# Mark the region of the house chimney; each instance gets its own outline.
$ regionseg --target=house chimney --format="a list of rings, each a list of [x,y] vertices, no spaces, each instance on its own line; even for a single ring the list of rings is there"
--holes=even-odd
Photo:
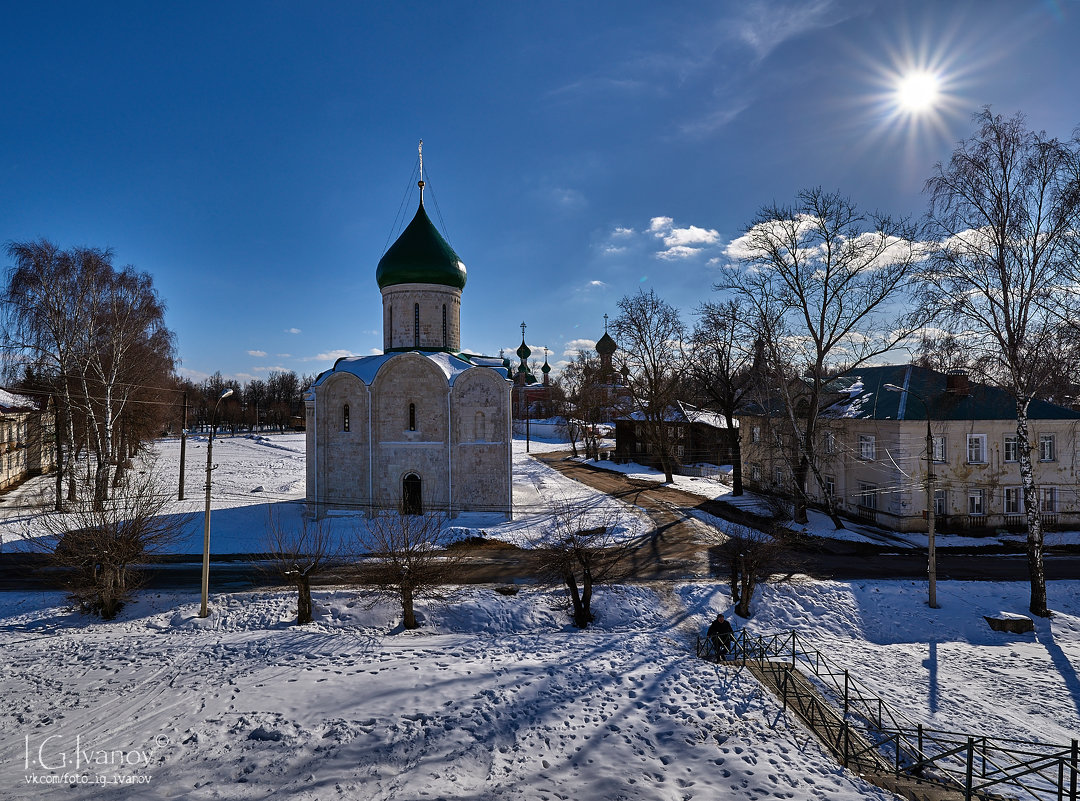
[[[951,369],[947,374],[946,393],[963,397],[970,395],[970,383],[968,375],[964,370],[956,369]]]

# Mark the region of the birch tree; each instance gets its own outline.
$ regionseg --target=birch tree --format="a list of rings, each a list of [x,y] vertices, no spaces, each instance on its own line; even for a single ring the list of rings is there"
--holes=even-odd
[[[1031,401],[1049,386],[1058,367],[1054,357],[1063,324],[1074,324],[1078,310],[1076,245],[1080,214],[1080,146],[1029,130],[1022,113],[1006,118],[985,109],[974,116],[978,129],[974,136],[958,144],[947,164],[937,164],[925,187],[930,196],[928,219],[939,248],[935,252],[924,298],[986,367],[990,378],[1010,392],[1015,401],[1018,456],[1027,526],[1027,555],[1031,586],[1029,610],[1035,615],[1048,616],[1040,496],[1032,464],[1028,412]]]

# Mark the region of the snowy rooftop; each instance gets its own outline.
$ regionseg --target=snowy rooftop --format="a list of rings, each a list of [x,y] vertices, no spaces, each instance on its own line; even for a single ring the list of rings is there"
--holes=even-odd
[[[727,425],[723,415],[698,408],[683,402],[679,401],[674,405],[668,408],[665,415],[665,422],[681,422],[698,423],[720,429],[726,429]],[[618,419],[641,421],[645,419],[643,414],[640,410],[636,410]]]
[[[0,412],[14,411],[19,410],[37,410],[39,406],[36,400],[27,396],[0,389]]]
[[[469,369],[479,367],[497,370],[503,378],[507,378],[507,372],[500,358],[494,357],[455,355],[440,351],[407,351],[426,358],[437,365],[444,374],[452,387],[458,375]],[[371,384],[382,367],[395,356],[401,356],[401,351],[376,355],[357,357],[346,357],[338,360],[332,369],[319,375],[313,386],[321,385],[329,376],[336,372],[347,372],[354,375],[367,385]]]

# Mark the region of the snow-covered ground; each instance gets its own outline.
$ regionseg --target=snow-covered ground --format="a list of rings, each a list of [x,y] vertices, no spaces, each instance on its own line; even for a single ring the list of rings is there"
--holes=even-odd
[[[248,436],[219,436],[214,439],[211,514],[211,551],[216,554],[240,554],[266,551],[265,532],[270,512],[282,526],[298,525],[305,506],[305,434],[291,433]],[[448,523],[461,536],[480,535],[523,546],[542,534],[553,505],[571,503],[582,516],[617,521],[620,534],[630,539],[645,532],[649,522],[641,512],[566,477],[528,455],[524,439],[515,439],[513,446],[513,520],[507,521],[500,515],[461,514]],[[174,554],[202,554],[205,495],[206,437],[191,436],[186,447],[185,500],[171,503],[168,512],[189,515],[182,537],[167,550]],[[53,476],[41,476],[0,498],[0,543],[9,551],[27,547],[21,540],[28,527],[35,532],[34,517],[44,497],[51,497]],[[179,439],[164,439],[156,442],[157,471],[162,492],[173,494],[179,490]],[[354,526],[363,526],[363,515],[335,517],[332,526],[341,539],[350,537]],[[528,448],[534,453],[565,449],[566,443],[533,439]]]
[[[347,588],[318,591],[316,623],[300,628],[287,625],[296,603],[286,592],[214,595],[210,619],[197,619],[197,593],[144,595],[112,623],[95,622],[65,611],[59,594],[0,594],[0,690],[0,799],[53,798],[71,783],[106,781],[77,787],[77,798],[436,798],[533,799],[892,798],[838,767],[810,735],[744,671],[712,665],[692,656],[692,639],[728,601],[722,586],[687,583],[673,588],[642,586],[603,589],[596,598],[597,626],[585,632],[569,629],[560,594],[532,587],[508,597],[484,586],[465,589],[447,603],[420,605],[424,626],[415,633],[397,633],[398,610]],[[1034,636],[991,633],[980,614],[1022,609],[1026,590],[1021,584],[941,582],[942,610],[930,612],[923,603],[923,587],[909,582],[825,583],[765,588],[750,627],[758,632],[798,627],[801,634],[911,717],[941,728],[1066,743],[1080,731],[1080,581],[1052,584],[1053,620],[1039,621]]]
[[[198,592],[143,593],[111,623],[71,613],[60,593],[0,593],[0,799],[51,798],[59,791],[83,798],[472,798],[493,799],[892,798],[836,766],[812,737],[744,671],[710,665],[693,657],[693,639],[730,600],[716,582],[602,588],[594,602],[597,624],[585,633],[570,628],[561,592],[527,585],[510,597],[484,586],[463,587],[443,602],[420,602],[421,630],[404,633],[393,602],[349,588],[319,590],[315,623],[294,628],[295,598],[286,591],[213,595],[209,619],[197,618]],[[794,629],[909,716],[938,728],[1066,743],[1080,731],[1080,582],[1051,582],[1052,621],[1037,620],[1034,636],[990,632],[981,615],[1025,610],[1025,584],[938,582],[941,611],[926,608],[924,584],[905,582],[809,582],[761,589],[749,628],[762,632]],[[268,505],[283,515],[299,514],[303,490],[303,438],[289,435],[215,441],[213,541],[218,553],[260,548]],[[541,524],[550,498],[571,497],[596,510],[615,503],[529,458],[515,442],[515,521],[455,520],[510,540]],[[44,484],[34,481],[4,499],[5,539],[29,518],[28,500]],[[205,442],[190,442],[186,506],[200,512]],[[161,442],[165,485],[176,487],[178,446]],[[183,552],[197,552],[202,520],[197,520]],[[627,535],[644,524],[629,509]],[[531,451],[566,447],[533,441]]]

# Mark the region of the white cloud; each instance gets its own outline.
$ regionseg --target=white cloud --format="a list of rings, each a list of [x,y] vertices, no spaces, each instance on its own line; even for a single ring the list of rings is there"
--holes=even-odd
[[[267,356],[267,352],[260,350],[248,350],[247,353],[250,356],[259,358],[263,358]]]
[[[699,253],[701,249],[684,246],[674,246],[662,251],[657,252],[657,257],[669,261],[687,259]]]
[[[346,349],[338,349],[321,353],[313,356],[303,357],[299,360],[305,362],[316,361],[320,361],[324,362],[329,361],[333,362],[340,358],[347,357],[351,357],[360,355]],[[377,353],[382,353],[380,349]]]
[[[279,353],[274,355],[278,358],[292,358],[291,354],[287,353]]]
[[[581,338],[572,340],[565,343],[565,347],[563,352],[563,356],[576,357],[578,351],[591,351],[595,349],[596,340]]]
[[[284,333],[293,334],[301,334],[301,329],[293,327],[294,328],[288,328],[284,330]]]
[[[610,236],[613,238],[624,238],[632,236],[635,232],[633,228],[621,227],[616,227]]]
[[[592,280],[588,282],[588,287],[599,288],[604,288],[608,287],[608,283],[598,280]]]
[[[663,236],[663,243],[668,247],[715,244],[719,239],[719,233],[714,229],[704,229],[692,225],[687,228],[673,228],[667,235]]]
[[[650,221],[649,231],[659,236],[673,227],[674,222],[673,218],[664,216],[652,217]]]
[[[374,347],[369,349],[369,355],[383,355],[383,350],[379,348],[374,348]]]
[[[780,5],[773,3],[742,3],[742,18],[725,22],[728,31],[754,51],[758,60],[763,59],[786,40],[797,37],[813,30],[834,25],[846,19],[850,14],[844,13],[830,0],[798,0]]]

